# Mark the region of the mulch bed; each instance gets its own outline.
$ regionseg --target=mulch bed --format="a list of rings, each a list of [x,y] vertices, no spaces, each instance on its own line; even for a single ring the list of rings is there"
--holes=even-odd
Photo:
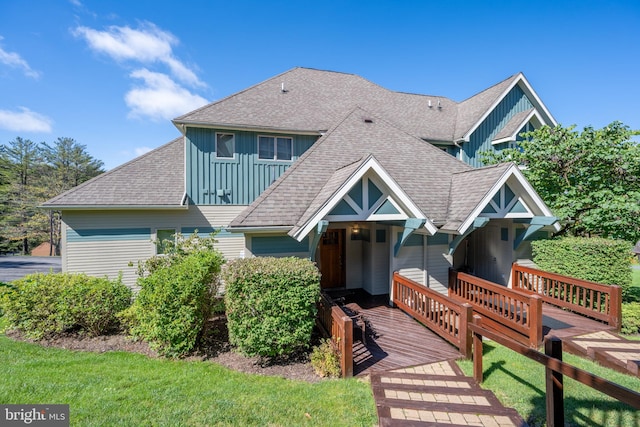
[[[236,371],[253,374],[277,376],[289,379],[310,382],[316,382],[322,379],[315,373],[310,363],[308,352],[297,353],[288,358],[270,359],[255,357],[248,357],[233,351],[229,343],[226,317],[222,315],[211,319],[208,324],[199,349],[194,355],[190,356],[185,360],[200,361],[210,361]],[[58,337],[36,341],[27,339],[21,332],[13,330],[5,333],[7,337],[16,340],[34,342],[45,347],[53,347],[77,351],[89,351],[99,353],[111,351],[123,351],[142,354],[151,357],[160,357],[144,342],[131,340],[128,336],[120,334],[94,337],[88,337],[73,333],[69,333]]]

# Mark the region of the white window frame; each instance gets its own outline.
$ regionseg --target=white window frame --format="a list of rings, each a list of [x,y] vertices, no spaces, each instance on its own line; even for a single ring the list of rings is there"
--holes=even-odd
[[[257,145],[257,155],[259,161],[268,161],[289,162],[293,161],[294,153],[293,155],[294,146],[294,142],[293,137],[285,136],[263,135],[258,135],[256,143]],[[274,153],[272,158],[266,158],[260,157],[260,138],[269,138],[273,140],[273,153]],[[290,141],[290,146],[291,150],[289,159],[281,159],[277,158],[278,151],[277,150],[277,139],[286,139]]]
[[[231,159],[235,159],[236,156],[235,151],[235,134],[231,133],[223,132],[216,132],[215,135],[215,139],[214,143],[215,145],[216,159],[225,159],[229,160]],[[232,156],[230,157],[225,156],[221,156],[219,155],[218,144],[218,137],[222,135],[229,135],[233,138],[231,140],[232,144],[232,148],[231,150]]]

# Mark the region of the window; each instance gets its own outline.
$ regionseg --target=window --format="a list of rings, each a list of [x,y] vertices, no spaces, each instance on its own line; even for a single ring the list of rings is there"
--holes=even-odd
[[[156,254],[165,254],[168,248],[167,243],[171,243],[175,242],[175,238],[176,230],[174,229],[157,229],[156,232]]]
[[[234,158],[234,141],[235,139],[233,134],[220,133],[216,133],[216,158]]]
[[[262,160],[292,160],[292,150],[293,142],[292,138],[287,137],[258,136],[258,158]]]

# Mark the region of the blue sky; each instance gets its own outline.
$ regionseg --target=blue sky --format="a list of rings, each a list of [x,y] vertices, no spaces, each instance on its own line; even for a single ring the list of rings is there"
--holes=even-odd
[[[20,136],[36,141],[54,142],[58,137],[70,137],[87,146],[89,153],[112,168],[180,135],[169,120],[297,66],[355,73],[391,90],[445,96],[458,102],[522,70],[559,124],[601,127],[615,120],[640,130],[640,1],[614,1],[364,1],[226,1],[2,0],[0,4],[0,143],[6,143]]]

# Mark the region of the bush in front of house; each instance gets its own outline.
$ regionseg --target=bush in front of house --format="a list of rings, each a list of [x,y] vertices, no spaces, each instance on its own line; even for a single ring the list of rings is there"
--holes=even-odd
[[[243,353],[252,356],[273,357],[290,355],[298,350],[308,348],[315,323],[317,310],[316,306],[320,293],[320,274],[314,263],[306,259],[292,258],[255,257],[235,260],[229,264],[224,276],[226,293],[225,298],[230,343]]]
[[[330,338],[322,340],[320,344],[314,348],[310,356],[311,364],[316,374],[322,377],[337,378],[341,377],[341,369],[339,356],[332,343]]]
[[[219,275],[224,259],[218,250],[198,250],[175,259],[171,264],[158,266],[149,275],[138,280],[140,290],[132,306],[123,315],[132,335],[148,342],[152,348],[162,355],[169,357],[183,357],[194,350],[210,315],[219,283]]]
[[[532,241],[533,261],[543,270],[598,283],[621,286],[624,301],[631,285],[632,277],[630,267],[630,256],[631,244],[625,241],[600,238],[565,237],[556,239]]]
[[[640,302],[631,302],[629,303],[622,304],[622,322],[621,333],[631,335],[640,333]]]
[[[83,274],[61,273],[50,274],[36,273],[15,281],[3,292],[2,305],[10,327],[23,331],[27,337],[34,339],[52,337],[71,330],[78,331],[94,336],[105,334],[118,329],[120,325],[117,314],[131,305],[132,291],[118,279],[114,280],[93,277]]]

